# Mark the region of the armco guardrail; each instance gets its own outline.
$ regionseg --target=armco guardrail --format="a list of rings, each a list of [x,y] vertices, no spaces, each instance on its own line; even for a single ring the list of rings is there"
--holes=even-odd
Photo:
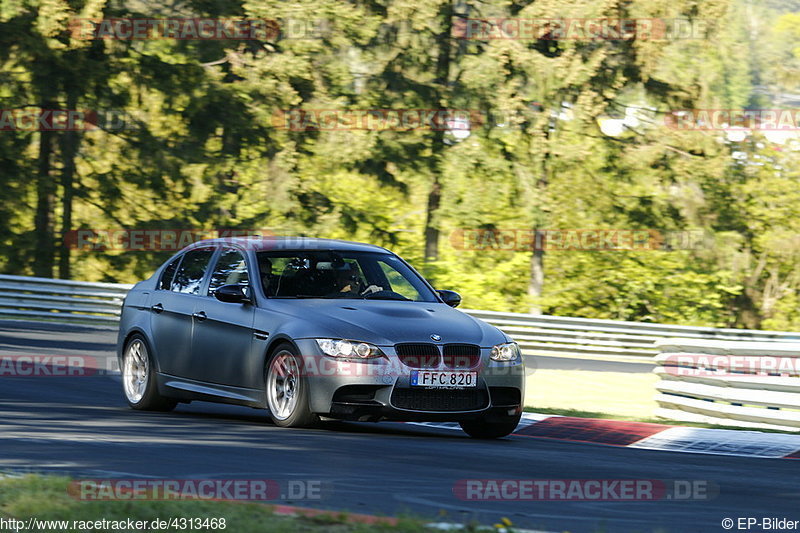
[[[0,318],[47,320],[60,322],[117,325],[123,298],[132,285],[108,283],[100,283],[5,275],[0,275]]]
[[[527,355],[582,354],[606,359],[652,361],[658,351],[653,343],[666,338],[682,338],[745,341],[759,341],[800,342],[800,333],[701,327],[593,319],[524,314],[474,310],[465,310],[470,314],[486,321],[500,328],[515,339]]]
[[[657,353],[654,342],[666,338],[682,338],[747,341],[800,341],[800,333],[700,327],[511,313],[467,309],[466,312],[501,328],[518,342],[526,355],[583,355],[613,360],[626,360],[652,362]],[[114,326],[117,322],[123,297],[132,285],[74,281],[18,276],[0,275],[0,318],[16,318],[85,323]]]
[[[661,378],[656,387],[657,416],[682,421],[692,421],[744,427],[765,428],[800,431],[800,343],[753,342],[704,340],[685,338],[661,339],[656,343],[659,353],[656,358],[657,365],[654,370]]]

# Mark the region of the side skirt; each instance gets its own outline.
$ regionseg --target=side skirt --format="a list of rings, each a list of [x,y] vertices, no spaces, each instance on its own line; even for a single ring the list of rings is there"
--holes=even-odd
[[[156,373],[159,392],[164,396],[182,400],[196,400],[247,406],[261,409],[266,408],[266,398],[265,391],[197,381],[165,374]]]

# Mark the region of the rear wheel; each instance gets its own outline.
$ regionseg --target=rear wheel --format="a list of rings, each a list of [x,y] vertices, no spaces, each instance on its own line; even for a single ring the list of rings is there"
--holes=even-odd
[[[494,439],[504,437],[510,434],[515,430],[519,423],[521,415],[517,416],[507,421],[497,422],[489,422],[483,419],[460,422],[460,426],[470,437],[481,439]]]
[[[276,425],[283,427],[306,427],[315,425],[319,420],[318,416],[311,412],[309,405],[309,387],[308,382],[302,374],[302,360],[292,345],[285,343],[278,346],[274,351],[267,364],[266,377],[266,392],[267,404],[271,417]]]
[[[131,337],[126,345],[123,353],[122,372],[123,389],[129,405],[132,409],[143,410],[170,411],[178,404],[177,400],[161,396],[158,391],[153,361],[144,339],[141,335],[137,334]]]

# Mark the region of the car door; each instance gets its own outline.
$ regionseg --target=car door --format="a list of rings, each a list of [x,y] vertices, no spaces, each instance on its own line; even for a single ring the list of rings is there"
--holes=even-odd
[[[241,251],[232,247],[223,249],[216,260],[205,295],[199,299],[194,309],[195,320],[192,343],[193,358],[195,363],[194,370],[199,379],[206,382],[241,387],[247,385],[246,372],[246,363],[254,349],[253,340],[254,305],[250,303],[228,303],[217,300],[213,295],[214,291],[224,285],[233,285],[250,286],[250,277],[246,255]]]
[[[173,265],[172,262],[165,270],[158,288],[151,297],[151,320],[152,340],[160,371],[165,374],[181,377],[190,377],[193,366],[192,348],[193,310],[200,296],[200,291],[206,270],[215,250],[212,246],[187,251],[180,258],[174,269],[174,273],[169,281],[165,279]]]

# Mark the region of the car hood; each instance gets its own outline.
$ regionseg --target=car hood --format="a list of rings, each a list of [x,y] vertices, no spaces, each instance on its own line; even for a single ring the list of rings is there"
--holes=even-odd
[[[441,303],[377,300],[319,299],[277,300],[271,299],[264,307],[295,318],[285,325],[288,334],[295,338],[323,337],[359,340],[383,346],[404,342],[470,343],[486,347],[507,341],[507,337],[497,328]],[[442,340],[434,341],[432,335],[439,335]]]

